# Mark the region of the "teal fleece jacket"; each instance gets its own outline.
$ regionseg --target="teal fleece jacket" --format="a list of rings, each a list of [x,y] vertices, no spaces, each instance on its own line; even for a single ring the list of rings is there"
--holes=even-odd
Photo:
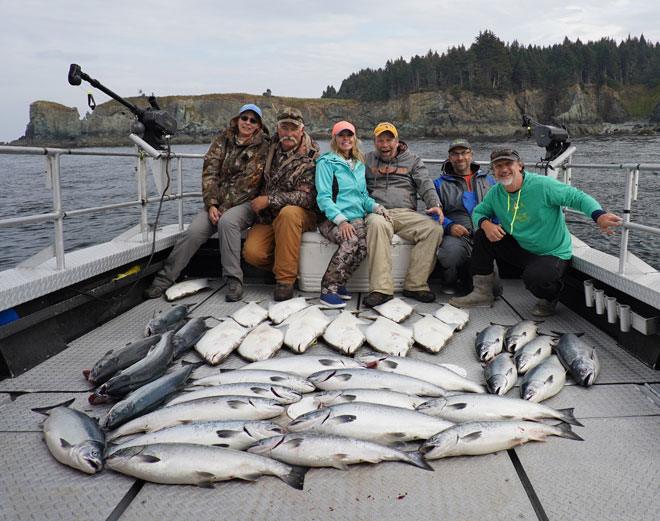
[[[337,224],[346,219],[351,221],[357,218],[362,218],[371,211],[376,202],[368,195],[365,178],[365,165],[357,160],[353,171],[350,167],[348,162],[333,152],[328,152],[317,160],[316,169],[317,204],[327,218]],[[333,195],[333,182],[336,178],[338,191]]]
[[[483,219],[498,218],[506,233],[511,234],[524,249],[538,255],[551,255],[568,260],[572,255],[572,244],[570,234],[565,223],[562,207],[568,207],[578,210],[591,217],[593,213],[602,209],[598,202],[586,193],[553,178],[526,172],[521,189],[514,193],[509,194],[499,182],[486,195],[481,203],[475,207],[472,216],[474,224],[478,227]]]

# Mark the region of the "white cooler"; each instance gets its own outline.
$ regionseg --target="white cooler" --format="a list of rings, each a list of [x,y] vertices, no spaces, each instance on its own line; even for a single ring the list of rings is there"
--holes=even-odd
[[[318,231],[303,233],[300,248],[298,276],[298,286],[301,291],[317,292],[321,291],[321,281],[332,256],[337,249],[337,245],[325,239]],[[403,285],[408,267],[411,251],[414,243],[403,239],[395,234],[392,241],[392,270],[395,293],[403,290]],[[367,256],[358,269],[347,283],[346,286],[349,291],[364,292],[369,291],[368,262]]]

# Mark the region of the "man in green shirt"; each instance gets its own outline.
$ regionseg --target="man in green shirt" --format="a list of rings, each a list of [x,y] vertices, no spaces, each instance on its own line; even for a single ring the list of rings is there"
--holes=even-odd
[[[523,163],[517,151],[511,148],[505,148],[492,151],[491,163],[495,177],[499,183],[488,192],[481,203],[475,207],[472,216],[475,226],[479,228],[474,236],[474,246],[471,259],[474,290],[464,297],[452,298],[449,303],[461,307],[491,307],[493,303],[493,262],[499,259],[522,269],[522,278],[526,287],[539,299],[532,311],[533,316],[549,316],[553,314],[562,288],[561,278],[567,267],[572,255],[571,237],[565,223],[562,207],[570,207],[582,212],[593,219],[604,233],[613,235],[612,226],[619,226],[622,219],[614,214],[603,211],[598,202],[586,193],[550,177],[525,172]],[[500,223],[491,222],[495,216]]]

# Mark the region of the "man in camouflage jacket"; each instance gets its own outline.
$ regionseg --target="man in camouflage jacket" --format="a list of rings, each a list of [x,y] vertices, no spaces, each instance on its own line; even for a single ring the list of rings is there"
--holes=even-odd
[[[197,214],[184,234],[179,237],[163,268],[159,271],[150,287],[145,290],[144,298],[159,298],[167,288],[174,283],[200,246],[217,231],[221,257],[222,271],[228,282],[227,301],[241,300],[243,291],[242,286],[243,275],[240,263],[241,233],[255,221],[249,203],[259,192],[270,141],[268,131],[261,121],[261,111],[256,105],[243,105],[238,115],[232,117],[228,128],[214,139],[204,158],[202,174],[202,190],[204,209]],[[243,135],[250,137],[239,138],[239,124]]]
[[[275,300],[287,300],[293,296],[293,284],[297,278],[299,252],[302,233],[314,229],[320,213],[316,204],[315,165],[319,147],[304,131],[303,117],[299,110],[290,107],[283,110],[278,117],[278,132],[269,149],[259,196],[252,201],[251,206],[256,215],[256,223],[249,231],[243,250],[245,262],[274,273],[277,283],[274,295]]]

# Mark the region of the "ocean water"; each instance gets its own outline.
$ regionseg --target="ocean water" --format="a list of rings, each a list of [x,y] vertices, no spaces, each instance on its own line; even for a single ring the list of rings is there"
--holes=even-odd
[[[134,157],[61,156],[62,201],[65,211],[137,199]],[[0,220],[19,216],[52,211],[53,192],[46,187],[44,156],[0,155]],[[660,164],[660,136],[608,136],[604,137],[582,137],[572,140],[578,151],[574,157],[574,163],[620,164],[627,163]],[[65,218],[64,223],[64,244],[67,252],[109,240],[139,222],[139,207]],[[53,241],[53,223],[38,223],[9,228],[0,228],[0,270],[7,269],[48,247]],[[621,215],[625,190],[625,175],[623,171],[599,170],[574,170],[572,184],[595,197],[605,209]],[[632,222],[660,227],[660,167],[657,171],[640,173],[638,199],[633,203]],[[510,145],[518,149],[527,165],[542,160],[546,150],[538,147],[533,139],[521,138],[505,140],[490,139],[470,139],[477,160],[486,160],[491,150],[502,145]],[[572,232],[592,246],[616,255],[620,244],[620,233],[613,237],[605,236],[591,220],[568,215],[567,222]],[[629,242],[630,251],[660,270],[660,237],[632,231]],[[423,158],[445,159],[449,139],[413,139],[407,141],[411,149]],[[183,185],[186,192],[200,192],[202,159],[186,159],[183,163]],[[159,221],[162,225],[175,223],[177,218],[177,202],[165,202]],[[193,198],[184,201],[184,216],[187,223],[202,206],[201,199]],[[173,152],[205,154],[209,145],[174,145]],[[429,165],[430,176],[435,179],[440,173],[440,165]],[[133,151],[133,146],[92,150],[118,151]],[[149,205],[149,218],[152,222],[156,216],[157,205]],[[322,152],[329,151],[329,140],[319,140]],[[371,149],[372,141],[366,140],[362,146],[365,151]],[[173,166],[172,183],[176,187],[176,166]],[[155,187],[150,179],[149,192],[155,197]]]

